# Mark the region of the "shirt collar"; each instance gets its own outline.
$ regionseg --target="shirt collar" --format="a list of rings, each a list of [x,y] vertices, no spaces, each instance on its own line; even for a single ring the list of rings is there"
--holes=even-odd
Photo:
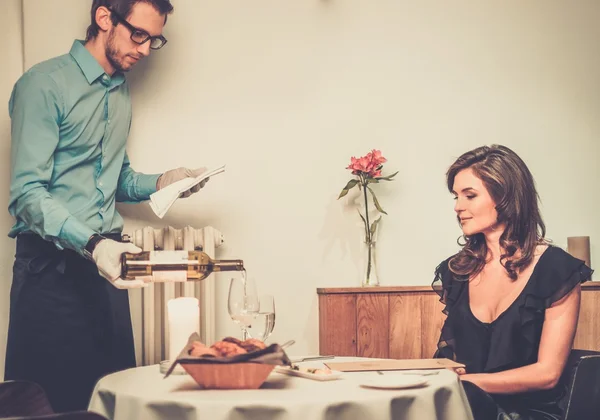
[[[105,75],[102,79],[103,85],[109,82],[113,87],[120,84],[124,81],[124,76],[119,72],[117,72],[111,77],[107,75],[102,67],[98,62],[85,47],[83,41],[79,40],[75,40],[70,51],[70,54],[78,65],[86,78],[89,84],[91,84],[96,80],[102,76]]]

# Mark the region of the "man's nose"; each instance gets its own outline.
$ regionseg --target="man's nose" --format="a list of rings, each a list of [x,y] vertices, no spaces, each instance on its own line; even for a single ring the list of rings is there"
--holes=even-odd
[[[151,41],[150,40],[141,45],[137,48],[138,53],[144,56],[145,57],[149,56],[150,52],[150,43]]]

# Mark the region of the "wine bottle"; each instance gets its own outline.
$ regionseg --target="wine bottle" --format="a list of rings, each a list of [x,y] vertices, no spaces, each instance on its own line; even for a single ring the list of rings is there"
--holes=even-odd
[[[122,272],[121,278],[130,280],[142,277],[152,277],[154,281],[164,281],[170,277],[158,274],[167,274],[167,272],[178,272],[185,271],[187,281],[199,281],[204,279],[214,272],[223,271],[245,271],[243,261],[238,259],[232,260],[218,260],[210,258],[205,252],[199,251],[146,251],[138,254],[126,253],[122,254],[121,260]]]

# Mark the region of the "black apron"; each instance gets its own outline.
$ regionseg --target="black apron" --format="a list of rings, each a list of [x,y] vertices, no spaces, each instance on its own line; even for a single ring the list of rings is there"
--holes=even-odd
[[[28,233],[18,235],[10,299],[10,315],[5,367],[5,380],[26,380],[35,382],[43,387],[55,412],[86,410],[95,385],[100,378],[110,373],[135,366],[135,354],[127,290],[118,290],[99,274],[96,265],[71,250],[58,250],[53,243],[44,240],[37,235]],[[104,235],[119,241],[121,235]]]

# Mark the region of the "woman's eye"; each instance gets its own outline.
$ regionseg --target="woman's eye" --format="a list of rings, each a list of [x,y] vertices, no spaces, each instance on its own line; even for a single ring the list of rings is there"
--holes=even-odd
[[[471,195],[467,195],[468,200],[469,199],[472,199],[476,197],[477,196]]]

